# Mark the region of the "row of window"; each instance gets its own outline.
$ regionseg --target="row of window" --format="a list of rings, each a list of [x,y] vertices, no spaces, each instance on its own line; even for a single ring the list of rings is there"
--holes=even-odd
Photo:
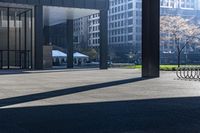
[[[111,37],[109,39],[109,43],[117,43],[129,41],[133,41],[133,35],[127,35],[129,36],[125,36]]]
[[[99,24],[99,19],[97,19],[89,21],[89,25],[92,25]]]
[[[119,5],[115,7],[111,7],[109,11],[110,14],[112,14],[124,11],[133,9],[133,3],[133,2],[126,4],[125,2],[123,5]],[[136,2],[135,4],[135,8],[134,9],[141,9],[142,7],[142,3],[140,2]]]
[[[99,32],[95,33],[91,33],[90,35],[90,38],[98,38],[99,36]]]
[[[122,35],[128,33],[133,33],[133,27],[126,27],[128,28],[123,28],[112,30],[109,31],[109,35],[111,36],[112,35]],[[141,28],[139,27],[135,28],[139,31],[137,32],[141,32]]]
[[[127,15],[126,11],[125,13],[119,13],[119,14],[111,15],[111,16],[109,16],[109,21],[114,21],[115,20],[123,19],[126,18]],[[131,17],[131,16],[128,16]],[[130,15],[132,15],[130,14]]]
[[[126,21],[122,21],[114,22],[110,23],[109,26],[110,29],[124,27],[125,26],[129,26],[133,25],[133,21],[135,20],[132,19],[130,19]]]
[[[133,3],[129,3],[128,5],[125,4],[117,6],[118,7],[112,7],[109,12],[110,14],[115,13],[116,13],[127,10],[128,9],[133,9]]]
[[[100,39],[90,39],[89,41],[89,45],[99,44],[100,43]]]
[[[132,2],[134,0],[110,0],[110,5],[113,6],[120,4],[122,4],[126,2]]]
[[[109,43],[117,43],[129,41],[133,41],[133,35],[124,35],[126,36],[121,36],[109,37]],[[137,42],[141,42],[141,35],[137,35],[136,34],[135,39]]]
[[[161,6],[165,7],[174,8],[183,8],[194,9],[195,7],[196,0],[161,0]]]
[[[109,21],[113,21],[117,20],[122,19],[133,17],[133,13],[135,13],[133,11],[130,11],[122,13],[111,15],[109,17]],[[140,11],[136,11],[135,14],[136,17],[141,17],[142,16],[142,12]]]
[[[90,19],[96,18],[100,16],[100,14],[98,13],[96,14],[90,15],[89,18]]]
[[[89,27],[89,32],[99,32],[99,25],[97,26]]]
[[[137,20],[131,19],[126,20],[128,21],[122,21],[124,20],[120,21],[114,22],[109,23],[109,29],[113,29],[122,27],[126,26],[130,26],[134,24],[134,22],[135,20],[135,24],[138,26],[141,25],[141,19],[135,19]]]

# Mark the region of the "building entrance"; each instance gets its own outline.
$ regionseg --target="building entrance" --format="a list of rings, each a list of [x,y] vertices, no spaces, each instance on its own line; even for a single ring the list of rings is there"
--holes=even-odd
[[[5,7],[0,7],[0,69],[31,69],[33,65],[32,57],[33,57],[32,53],[33,49],[32,50],[33,44],[33,13],[32,9],[17,8]]]

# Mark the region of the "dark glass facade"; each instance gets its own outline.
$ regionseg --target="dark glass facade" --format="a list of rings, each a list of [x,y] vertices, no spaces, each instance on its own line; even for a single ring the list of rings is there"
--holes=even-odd
[[[108,18],[109,0],[36,0],[38,1],[30,0],[0,0],[0,6],[3,4],[7,4],[8,6],[18,4],[25,4],[34,7],[34,69],[43,69],[43,47],[44,43],[43,24],[43,6],[66,7],[74,8],[91,9],[95,9],[100,11],[100,24],[99,28],[100,32],[100,62],[99,69],[108,69],[107,59],[108,61],[108,38],[107,34],[108,24]],[[142,3],[142,28],[142,66],[143,64],[142,73],[142,77],[159,77],[159,46],[160,40],[159,36],[160,30],[159,31],[160,6],[160,0],[143,0]],[[20,16],[25,18],[22,27],[22,22],[19,28],[15,26],[12,28],[10,26],[10,20],[11,12],[9,8],[3,8],[1,16],[6,20],[7,15],[7,23],[4,27],[0,25],[1,43],[5,45],[1,45],[2,48],[0,56],[1,62],[0,66],[3,68],[10,68],[13,64],[21,68],[26,67],[30,67],[28,59],[31,59],[27,53],[28,49],[27,45],[27,33],[25,36],[22,32],[26,33],[28,31],[32,29],[32,24],[29,30],[27,30],[29,23],[27,25],[27,12],[29,11],[26,10],[25,16]],[[10,29],[14,29],[20,35],[15,34],[15,40],[19,39],[19,46],[24,46],[23,48],[14,48],[15,53],[13,56],[10,47],[10,39],[7,38],[12,38],[10,34]],[[67,57],[71,66],[73,63],[73,49],[71,44],[68,49],[71,54]],[[68,37],[72,40],[68,40],[72,45],[73,41],[73,34],[72,29],[66,33],[69,33]],[[17,54],[17,49],[19,49],[20,53],[17,60],[15,58]],[[69,24],[68,22],[68,27],[73,27],[72,19]],[[24,41],[24,45],[20,41]],[[10,63],[14,61],[16,63]],[[22,18],[19,20],[22,21]]]
[[[0,44],[1,42],[0,49],[0,69],[31,69],[33,63],[32,59],[33,37],[33,23],[32,16],[33,18],[33,13],[32,9],[22,8],[5,7],[1,7],[0,10]]]

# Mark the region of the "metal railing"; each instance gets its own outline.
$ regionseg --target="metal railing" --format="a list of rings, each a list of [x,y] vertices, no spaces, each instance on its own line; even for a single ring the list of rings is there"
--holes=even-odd
[[[179,79],[192,80],[200,80],[200,66],[195,67],[193,66],[184,66],[186,67],[181,67],[177,68],[176,73],[176,74]]]

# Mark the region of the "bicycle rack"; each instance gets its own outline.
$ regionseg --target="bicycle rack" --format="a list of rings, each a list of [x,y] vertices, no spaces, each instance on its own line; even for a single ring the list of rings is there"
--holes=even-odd
[[[190,66],[186,67],[181,67],[177,68],[176,73],[176,74],[179,79],[192,80],[200,80],[200,67],[195,67]]]

